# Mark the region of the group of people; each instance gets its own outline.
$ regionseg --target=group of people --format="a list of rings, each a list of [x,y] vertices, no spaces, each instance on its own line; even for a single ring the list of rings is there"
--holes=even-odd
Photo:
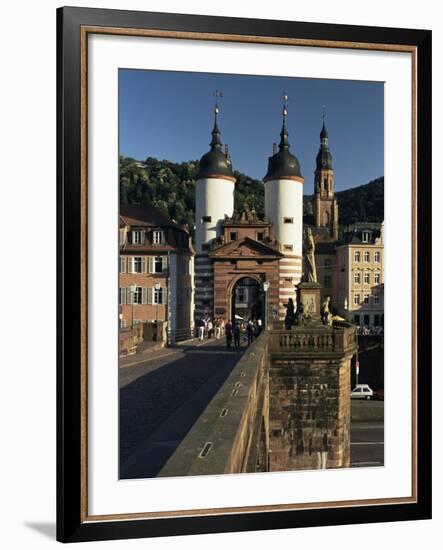
[[[196,320],[197,336],[201,341],[212,338],[219,339],[226,336],[226,347],[231,348],[233,343],[235,348],[240,348],[241,344],[241,335],[244,334],[244,339],[248,345],[252,343],[255,338],[261,333],[263,323],[260,318],[256,319],[251,319],[247,321],[235,319],[233,323],[230,319],[225,323],[224,319],[220,317],[212,318],[208,316]]]
[[[225,331],[225,322],[223,318],[218,317],[212,318],[208,316],[201,319],[198,319],[196,323],[198,333],[197,335],[199,340],[203,340],[212,338],[219,339],[224,335]]]
[[[260,319],[251,319],[247,321],[243,320],[240,321],[236,319],[233,324],[230,319],[225,326],[226,344],[229,349],[232,345],[232,340],[234,340],[234,346],[239,349],[241,345],[241,334],[246,333],[245,337],[248,347],[253,342],[254,338],[258,337],[262,329],[262,320]]]

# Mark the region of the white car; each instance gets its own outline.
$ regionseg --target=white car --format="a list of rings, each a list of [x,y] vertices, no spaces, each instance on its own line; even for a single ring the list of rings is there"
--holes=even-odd
[[[374,394],[373,390],[366,384],[359,384],[352,390],[351,395],[351,399],[364,399],[369,400],[373,398]]]

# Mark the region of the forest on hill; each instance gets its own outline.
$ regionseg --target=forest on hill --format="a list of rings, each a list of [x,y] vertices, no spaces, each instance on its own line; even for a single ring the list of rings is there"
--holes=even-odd
[[[149,157],[144,161],[122,156],[120,156],[120,204],[136,204],[151,203],[167,214],[180,225],[188,225],[193,236],[195,200],[195,179],[198,169],[198,160],[176,163]],[[336,193],[338,199],[340,224],[344,226],[357,222],[381,222],[384,218],[384,178],[381,177],[366,184]],[[246,206],[256,209],[259,216],[264,215],[264,186],[260,180],[253,179],[235,170],[236,183],[234,204],[237,211],[241,212]],[[304,195],[303,211],[305,223],[312,223],[312,195]]]

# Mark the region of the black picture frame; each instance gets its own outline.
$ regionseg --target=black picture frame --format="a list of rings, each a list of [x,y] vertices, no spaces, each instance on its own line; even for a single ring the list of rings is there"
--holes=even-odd
[[[58,313],[57,331],[57,540],[68,542],[287,528],[426,519],[431,516],[431,219],[431,31],[284,21],[277,21],[192,15],[65,7],[57,10],[57,140],[58,219],[57,228]],[[285,38],[305,40],[411,46],[416,50],[416,173],[417,183],[416,206],[416,301],[417,307],[415,328],[416,348],[418,366],[416,380],[416,449],[417,489],[416,502],[330,508],[268,511],[253,513],[230,513],[130,520],[126,519],[88,521],[82,512],[82,457],[85,451],[81,435],[82,409],[82,392],[86,383],[80,367],[84,334],[82,326],[82,266],[86,260],[82,256],[82,209],[84,205],[81,189],[82,124],[81,113],[81,28],[86,26],[184,32]]]

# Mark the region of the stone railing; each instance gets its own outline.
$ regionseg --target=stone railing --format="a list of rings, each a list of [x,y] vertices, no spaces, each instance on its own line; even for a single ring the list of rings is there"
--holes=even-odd
[[[249,346],[225,382],[179,446],[159,473],[160,477],[195,475],[205,475],[254,471],[266,469],[266,464],[260,465],[260,458],[268,455],[267,444],[269,440],[268,423],[269,416],[268,412],[269,400],[268,394],[269,372],[268,333],[264,331],[253,344]]]
[[[357,345],[356,327],[350,323],[343,321],[334,323],[332,327],[319,325],[314,327],[296,326],[291,328],[291,330],[275,329],[270,331],[270,335],[269,350],[272,355],[279,354],[311,354],[342,352],[352,351]]]

